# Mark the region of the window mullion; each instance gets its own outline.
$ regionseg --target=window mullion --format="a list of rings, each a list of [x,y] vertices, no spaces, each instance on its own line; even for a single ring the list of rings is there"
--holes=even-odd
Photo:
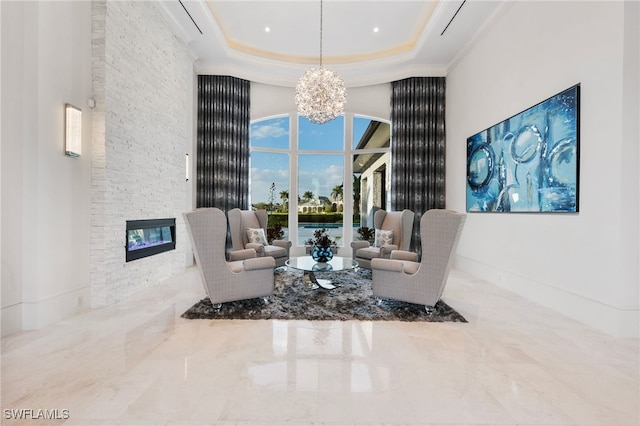
[[[289,199],[289,210],[288,214],[289,226],[289,241],[293,241],[292,248],[296,253],[298,250],[298,192],[299,194],[298,182],[298,121],[296,112],[290,115],[290,165],[289,184],[290,188]],[[297,255],[302,255],[300,251]]]
[[[275,117],[288,121],[288,135],[284,134],[286,126],[281,126],[279,134],[275,130],[278,124],[266,123],[262,133],[256,133],[256,146],[252,143],[251,152],[256,153],[256,162],[251,164],[252,169],[256,167],[263,171],[275,166],[277,171],[288,167],[289,175],[287,179],[289,195],[288,216],[288,239],[293,242],[292,256],[304,255],[304,248],[298,241],[308,234],[300,231],[298,213],[299,204],[298,199],[301,190],[300,181],[305,182],[305,192],[308,178],[300,177],[300,165],[308,169],[309,156],[330,157],[317,163],[338,166],[339,158],[342,157],[343,185],[342,236],[340,254],[344,256],[351,256],[350,242],[359,237],[354,231],[354,190],[360,190],[353,185],[355,156],[364,155],[363,160],[377,162],[381,155],[385,157],[390,156],[390,147],[379,147],[384,135],[377,133],[378,129],[376,123],[367,125],[367,121],[355,123],[361,119],[350,112],[344,114],[342,129],[342,146],[337,145],[338,126],[334,126],[333,136],[324,147],[322,143],[309,143],[306,126],[302,127],[302,139],[300,124],[296,111],[285,116]],[[258,200],[251,200],[252,203],[264,201],[261,194],[269,192],[263,188],[266,178],[262,176],[255,182],[250,182],[250,197],[256,191]],[[382,208],[389,208],[389,193],[390,163],[387,158],[385,187],[381,189],[387,194],[386,201]],[[354,140],[355,136],[359,138],[364,137],[374,143],[363,143],[364,149],[355,149]],[[382,167],[381,163],[371,162],[364,171],[369,177],[375,168]],[[277,156],[287,155],[287,163],[282,156],[282,160],[276,167]],[[322,192],[332,189],[324,187],[322,191],[314,196],[331,196]],[[273,138],[274,143],[270,147],[268,139],[265,143],[265,137]],[[276,180],[284,176],[276,173],[271,178]],[[285,184],[285,179],[280,179],[278,189]],[[304,147],[312,149],[300,149],[300,138]],[[374,148],[366,148],[366,145],[379,146]],[[275,161],[269,161],[272,155]],[[289,140],[286,148],[285,140]],[[363,120],[370,120],[366,116]],[[332,181],[331,185],[338,184]],[[363,168],[359,165],[358,170]]]
[[[343,228],[344,238],[342,255],[346,257],[351,257],[351,253],[350,242],[353,241],[353,164],[353,113],[345,113],[344,150],[344,161],[343,206]]]

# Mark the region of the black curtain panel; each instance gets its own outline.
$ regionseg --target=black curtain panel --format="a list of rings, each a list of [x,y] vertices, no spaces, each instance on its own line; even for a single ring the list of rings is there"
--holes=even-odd
[[[419,224],[421,215],[429,209],[445,207],[445,97],[446,81],[444,77],[416,77],[392,82],[391,114],[392,136],[391,152],[392,156],[392,210],[409,209],[416,213],[412,243],[412,250],[420,252],[420,235]]]
[[[233,208],[248,209],[249,158],[250,152],[249,132],[250,128],[250,81],[227,76],[199,75],[198,80],[197,164],[197,192],[196,207],[216,207],[226,212]]]

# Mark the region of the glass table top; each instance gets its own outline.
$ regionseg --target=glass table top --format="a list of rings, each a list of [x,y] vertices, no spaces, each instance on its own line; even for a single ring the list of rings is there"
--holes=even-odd
[[[303,256],[301,257],[295,257],[288,259],[285,263],[286,266],[305,271],[315,271],[320,272],[327,271],[340,271],[353,269],[358,267],[358,263],[351,258],[335,256],[328,262],[324,263],[318,263],[310,256]]]

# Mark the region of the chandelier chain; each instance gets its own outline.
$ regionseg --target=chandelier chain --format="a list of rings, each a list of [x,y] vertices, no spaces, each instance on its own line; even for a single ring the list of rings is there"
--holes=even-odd
[[[323,0],[320,0],[320,67],[322,67],[323,47]]]

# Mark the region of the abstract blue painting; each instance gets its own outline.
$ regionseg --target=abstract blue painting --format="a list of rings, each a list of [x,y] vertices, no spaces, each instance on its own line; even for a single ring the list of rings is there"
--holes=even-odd
[[[472,136],[467,139],[467,168],[466,207],[468,212],[578,212],[579,150],[579,84],[547,99],[532,107]]]

